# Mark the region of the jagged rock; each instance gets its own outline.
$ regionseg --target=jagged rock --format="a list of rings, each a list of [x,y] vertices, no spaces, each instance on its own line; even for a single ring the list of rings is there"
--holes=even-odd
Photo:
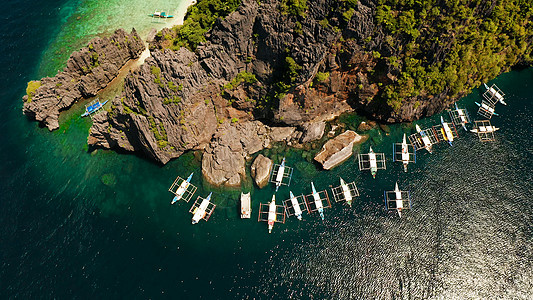
[[[377,123],[374,121],[362,121],[359,125],[357,129],[357,131],[361,131],[362,132],[370,130],[376,127],[377,127]]]
[[[305,143],[313,141],[318,140],[323,136],[325,128],[325,122],[311,122],[313,123],[308,123],[303,126],[304,128],[304,133],[301,139],[301,143]]]
[[[258,187],[261,188],[265,187],[268,183],[271,169],[273,164],[272,160],[266,157],[261,154],[259,154],[256,158],[252,164],[251,169],[251,175]]]
[[[112,36],[101,38],[97,37],[89,42],[88,46],[72,54],[62,72],[51,78],[47,77],[42,79],[32,98],[28,100],[28,95],[24,96],[23,113],[47,126],[50,131],[59,128],[58,118],[60,111],[67,109],[75,102],[83,98],[92,97],[118,75],[120,68],[130,60],[139,57],[144,48],[144,44],[134,29],[128,34],[120,28]]]
[[[270,130],[270,137],[272,141],[276,142],[287,141],[292,137],[295,132],[296,128],[294,127],[271,127]]]
[[[334,168],[342,163],[351,156],[353,152],[353,148],[354,144],[364,142],[369,136],[362,136],[353,131],[349,130],[332,139],[325,143],[320,152],[316,155],[314,159],[322,165],[324,169],[328,170]]]

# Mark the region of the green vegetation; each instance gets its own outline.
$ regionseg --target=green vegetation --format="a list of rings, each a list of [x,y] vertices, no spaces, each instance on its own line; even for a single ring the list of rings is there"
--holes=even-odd
[[[166,131],[164,127],[163,123],[159,123],[159,125],[156,124],[155,120],[152,116],[148,116],[149,126],[150,124],[150,129],[154,135],[155,138],[160,149],[161,148],[165,148],[168,144],[168,140]]]
[[[443,2],[435,0],[422,1],[396,0],[380,0],[376,10],[375,19],[383,28],[386,35],[385,40],[395,53],[387,58],[374,52],[374,58],[380,59],[398,71],[397,81],[385,87],[381,96],[394,109],[399,109],[404,98],[427,94],[435,95],[446,91],[451,97],[458,96],[507,70],[521,58],[528,64],[532,64],[532,47],[528,43],[533,35],[533,2],[504,0],[495,2],[492,11],[485,1],[458,0]]]
[[[228,90],[232,90],[239,86],[240,84],[244,82],[250,84],[257,82],[257,80],[254,74],[247,72],[244,71],[240,73],[231,81],[223,86],[223,89]]]
[[[26,93],[28,97],[26,101],[28,103],[32,101],[32,99],[35,95],[36,90],[41,86],[41,82],[39,81],[31,81],[27,83]]]
[[[231,123],[237,123],[239,121],[238,118],[234,117],[231,119]]]
[[[163,104],[167,105],[172,103],[177,104],[181,102],[181,98],[180,97],[176,95],[171,98],[169,98],[165,97],[163,102]]]
[[[329,72],[318,72],[315,77],[316,81],[320,83],[320,82],[324,82],[325,81],[329,78],[330,74]]]
[[[304,17],[306,16],[305,12],[308,8],[306,4],[307,0],[281,0],[280,7],[281,12],[284,14],[289,14],[291,15]]]
[[[237,9],[241,2],[241,0],[198,0],[196,5],[190,6],[183,24],[173,27],[175,35],[172,41],[171,49],[177,51],[181,47],[187,47],[190,51],[195,51],[197,46],[202,42],[205,42],[205,33],[210,30],[213,24],[217,18],[226,16]]]

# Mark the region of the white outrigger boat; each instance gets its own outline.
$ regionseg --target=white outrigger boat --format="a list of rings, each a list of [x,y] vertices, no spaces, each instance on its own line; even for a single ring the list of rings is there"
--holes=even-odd
[[[359,193],[355,184],[355,182],[346,183],[341,177],[340,180],[340,186],[334,187],[332,187],[332,191],[335,201],[338,202],[345,201],[350,207],[352,204],[353,200],[355,200],[355,197],[359,196]]]
[[[322,220],[324,220],[324,209],[322,201],[319,194],[316,190],[313,182],[311,182],[312,190],[312,194],[314,201],[316,209],[319,213]]]
[[[492,98],[504,105],[508,105],[507,104],[504,100],[504,95],[502,91],[494,84],[490,87],[487,84],[483,83],[485,88],[488,90],[486,92],[488,95],[484,97],[489,99]]]
[[[170,204],[174,204],[180,200],[184,200],[185,202],[189,202],[195,192],[197,188],[190,182],[194,173],[191,173],[187,179],[185,180],[178,176],[173,183],[169,189],[169,191],[175,195]]]
[[[281,164],[277,165],[277,164],[273,166],[272,171],[270,178],[270,182],[274,183],[276,187],[276,193],[281,185],[285,185],[289,186],[292,177],[292,173],[293,169],[287,166],[286,165],[285,158],[283,158]]]
[[[390,210],[396,210],[401,219],[403,209],[411,209],[411,199],[409,191],[401,191],[398,186],[397,181],[396,183],[394,191],[385,191],[384,195],[387,209]]]
[[[457,132],[453,123],[446,123],[441,115],[441,122],[440,126],[434,126],[438,134],[437,134],[439,138],[447,141],[451,147],[453,144],[454,139],[458,137],[458,136]]]
[[[496,113],[495,110],[494,104],[490,104],[490,103],[484,100],[481,103],[481,104],[477,102],[473,102],[478,106],[479,106],[478,113],[479,114],[488,119],[490,119],[493,115],[498,116],[500,115]]]
[[[290,192],[290,199],[292,206],[294,210],[294,214],[298,220],[302,220],[302,211],[300,207],[300,205],[297,198],[296,198],[292,192],[291,190]]]
[[[425,130],[423,132],[421,129],[419,125],[417,123],[415,126],[417,132],[419,133],[423,143],[424,148],[430,153],[432,153],[432,144]]]
[[[268,220],[268,225],[269,235],[271,232],[275,222],[277,221],[276,208],[275,199],[275,195],[273,195],[272,198],[272,200],[269,205]]]
[[[211,192],[205,199],[198,197],[196,201],[191,208],[190,212],[193,214],[192,220],[192,224],[197,224],[202,218],[206,221],[208,220],[216,206],[212,203],[210,201],[212,194]]]
[[[368,154],[359,154],[359,168],[361,171],[364,170],[370,170],[373,177],[374,179],[379,169],[386,169],[385,157],[383,153],[374,153],[374,152],[371,146]]]
[[[494,132],[500,129],[492,125],[491,124],[489,120],[485,120],[479,121],[478,119],[475,123],[474,128],[470,130],[472,132],[477,134],[480,140],[480,141],[484,142],[489,141],[494,141],[495,139]]]
[[[393,161],[401,161],[403,165],[404,169],[404,172],[407,172],[408,164],[412,162],[412,163],[416,163],[416,152],[413,145],[409,143],[410,144],[407,143],[406,134],[404,133],[402,141],[402,143],[394,143],[393,146]],[[399,151],[396,149],[400,148],[401,150]]]
[[[457,103],[455,103],[455,110],[450,110],[449,114],[451,119],[455,126],[457,126],[461,125],[466,132],[467,130],[466,125],[467,123],[471,123],[470,117],[466,109],[459,109]]]
[[[173,204],[180,200],[183,196],[187,190],[188,186],[189,188],[190,180],[191,180],[194,173],[191,173],[188,178],[181,183],[178,188],[175,194],[175,196],[171,202],[171,204]]]
[[[277,192],[282,183],[282,181],[285,169],[285,158],[283,158],[278,170],[278,172],[276,175],[275,183],[276,185],[276,192]]]
[[[251,198],[250,193],[246,193],[246,194],[241,192],[241,198],[240,196],[241,204],[241,219],[247,219],[251,218]]]
[[[271,233],[275,222],[285,223],[285,217],[286,213],[284,207],[276,205],[275,193],[271,201],[267,204],[260,203],[258,221],[267,221],[269,233]]]

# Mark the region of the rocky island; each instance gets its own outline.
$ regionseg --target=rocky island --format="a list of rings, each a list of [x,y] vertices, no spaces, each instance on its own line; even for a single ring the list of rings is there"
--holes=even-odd
[[[215,0],[200,0],[189,9],[184,25],[160,31],[149,44],[151,55],[140,68],[126,76],[123,93],[112,100],[110,108],[94,117],[87,143],[96,147],[140,152],[163,164],[189,150],[202,150],[202,174],[211,184],[238,187],[246,173],[246,160],[274,143],[283,142],[295,147],[323,138],[326,124],[342,114],[355,112],[383,123],[408,122],[439,112],[474,88],[514,66],[532,65],[533,30],[531,20],[532,4],[507,1],[494,2],[461,0],[452,5],[426,1],[422,4],[407,1],[347,0],[224,0],[225,5],[212,5]],[[55,77],[29,83],[24,102],[24,113],[47,126],[50,130],[58,128],[57,116],[74,102],[94,95],[118,74],[120,67],[141,53],[144,46],[134,31],[129,35],[120,29],[111,37],[94,40],[85,48],[71,56],[66,68]],[[355,141],[365,139],[352,131],[347,131],[327,149],[339,149],[344,154],[325,153],[316,159],[328,170],[345,159]],[[259,155],[253,165],[257,185],[264,185],[264,169],[272,163]]]

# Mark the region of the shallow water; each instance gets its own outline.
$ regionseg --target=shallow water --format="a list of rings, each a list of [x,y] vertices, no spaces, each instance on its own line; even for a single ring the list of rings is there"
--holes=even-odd
[[[391,162],[391,143],[399,141],[404,132],[413,132],[412,125],[391,125],[391,135],[375,130],[370,141],[360,147],[365,153],[370,145],[387,156],[387,170],[379,172],[375,181],[369,173],[358,171],[356,157],[331,171],[322,171],[302,157],[302,152],[280,148],[264,153],[277,159],[286,156],[288,165],[296,167],[290,188],[295,194],[309,194],[311,179],[321,191],[337,184],[339,176],[357,183],[361,195],[351,208],[334,202],[323,223],[316,214],[306,215],[301,223],[291,217],[285,224],[276,224],[270,236],[264,223],[256,222],[259,203],[269,201],[274,190],[272,185],[258,191],[249,183],[244,187],[252,192],[252,220],[238,219],[238,192],[213,189],[201,181],[200,159],[191,152],[162,167],[135,155],[98,150],[89,154],[86,142],[90,122],[78,117],[84,107],[80,104],[61,116],[61,128],[51,133],[21,115],[22,97],[28,80],[54,74],[70,53],[99,32],[109,32],[119,26],[134,26],[145,35],[153,24],[144,16],[156,7],[171,6],[161,2],[149,5],[140,1],[48,1],[36,3],[20,1],[7,4],[0,30],[4,81],[0,82],[1,121],[0,210],[0,296],[71,298],[75,296],[153,298],[157,296],[203,298],[346,298],[527,299],[532,297],[533,283],[532,209],[531,202],[533,154],[532,133],[533,68],[506,73],[494,80],[508,96],[508,107],[498,105],[497,110],[502,116],[493,118],[493,124],[501,128],[494,143],[481,143],[474,136],[458,128],[460,137],[452,146],[438,144],[433,155],[421,151],[406,175],[400,164]],[[173,197],[167,190],[177,175],[185,176],[194,171],[193,183],[200,188],[195,196],[212,192],[217,207],[209,222],[190,225],[189,203],[168,204]],[[402,219],[384,210],[383,191],[392,189],[396,181],[413,195],[413,209],[404,213]],[[475,102],[481,97],[479,89],[459,102],[475,116]],[[439,115],[416,123],[424,127],[437,123]],[[282,186],[276,197],[281,200],[288,197],[289,189]],[[348,124],[356,127],[360,118],[354,117]]]

